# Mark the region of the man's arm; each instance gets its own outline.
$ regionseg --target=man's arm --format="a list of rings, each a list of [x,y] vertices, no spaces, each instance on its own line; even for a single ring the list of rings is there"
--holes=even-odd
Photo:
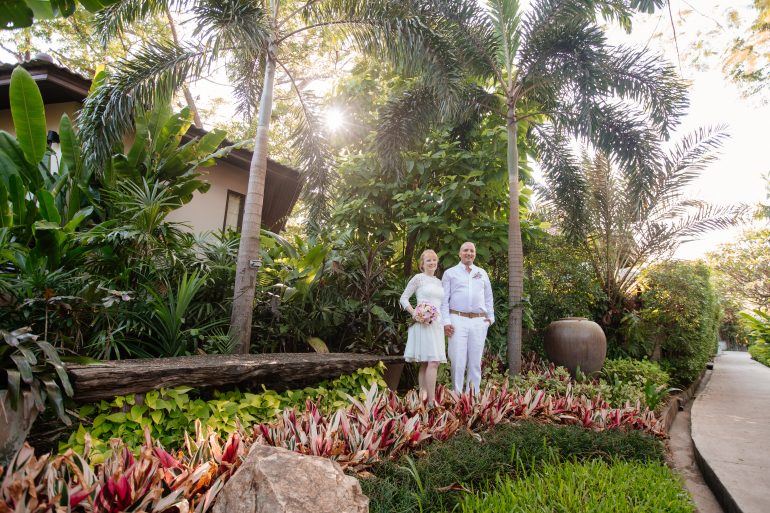
[[[494,303],[493,296],[490,279],[485,271],[484,276],[485,288],[484,292],[485,300],[485,309],[489,319],[490,325],[495,322],[494,311]]]

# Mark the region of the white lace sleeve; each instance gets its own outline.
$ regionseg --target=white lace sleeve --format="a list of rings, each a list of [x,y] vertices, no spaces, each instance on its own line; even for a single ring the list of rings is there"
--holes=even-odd
[[[410,301],[411,296],[415,293],[417,289],[420,284],[420,275],[416,275],[411,278],[406,287],[400,298],[399,302],[404,310],[410,311],[409,310],[411,306]]]

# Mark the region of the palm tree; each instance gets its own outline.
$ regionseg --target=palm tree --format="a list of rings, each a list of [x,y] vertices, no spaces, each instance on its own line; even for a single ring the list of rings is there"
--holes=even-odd
[[[287,77],[297,98],[298,127],[294,136],[294,146],[304,177],[304,197],[309,206],[309,219],[316,222],[327,217],[332,177],[331,156],[326,145],[318,111],[311,96],[302,93],[287,62],[288,52],[283,50],[294,37],[308,30],[341,28],[354,30],[358,44],[372,44],[384,49],[394,49],[399,41],[420,38],[428,31],[416,18],[402,15],[410,10],[398,0],[381,0],[357,7],[351,15],[339,17],[319,9],[319,1],[241,0],[122,0],[101,13],[104,31],[117,33],[122,27],[148,16],[163,14],[169,6],[184,6],[192,17],[191,23],[195,28],[192,41],[159,40],[147,44],[135,55],[117,63],[111,75],[95,80],[98,87],[85,102],[79,121],[89,165],[96,168],[109,157],[112,148],[130,130],[132,117],[136,111],[162,102],[183,85],[208,73],[214,64],[223,60],[227,63],[240,108],[248,115],[256,108],[258,121],[244,210],[241,238],[238,254],[230,331],[238,343],[238,351],[248,353],[250,345],[252,312],[259,258],[261,217],[266,172],[267,150],[276,73],[281,72]]]
[[[598,281],[609,299],[610,315],[624,312],[624,302],[634,291],[641,268],[671,255],[681,243],[696,239],[708,231],[733,226],[746,210],[744,206],[717,206],[686,197],[687,188],[716,157],[726,135],[724,128],[702,129],[685,137],[659,161],[648,166],[656,170],[650,189],[650,201],[640,202],[635,199],[638,170],[634,167],[615,165],[609,156],[601,152],[591,156],[585,151],[575,173],[568,184],[563,183],[564,177],[557,169],[544,168],[547,186],[543,191],[546,200],[545,207],[569,240],[584,248]]]
[[[643,203],[649,201],[655,176],[660,136],[666,136],[687,104],[685,89],[672,67],[647,51],[610,45],[597,22],[600,16],[630,28],[630,17],[637,8],[649,11],[663,4],[662,0],[533,0],[524,10],[517,0],[435,0],[404,3],[404,19],[412,15],[426,27],[420,37],[399,39],[397,46],[370,45],[368,50],[391,61],[398,71],[411,78],[409,87],[390,100],[381,114],[377,145],[384,160],[397,173],[400,151],[425,135],[426,129],[434,123],[465,125],[492,111],[505,119],[508,138],[507,164],[509,180],[508,302],[510,309],[508,332],[508,360],[510,373],[520,373],[523,287],[523,255],[519,214],[519,137],[531,136],[539,160],[564,178],[565,194],[569,194],[569,183],[576,170],[563,156],[574,136],[604,150],[619,163],[639,170],[633,185],[634,198]],[[318,8],[319,15],[355,16],[365,3],[330,0]]]

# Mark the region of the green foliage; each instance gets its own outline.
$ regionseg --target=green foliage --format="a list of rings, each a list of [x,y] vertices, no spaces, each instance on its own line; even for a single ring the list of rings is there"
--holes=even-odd
[[[8,396],[12,408],[19,408],[24,393],[30,392],[39,413],[44,411],[46,401],[52,406],[61,420],[69,426],[70,420],[64,409],[64,398],[72,396],[73,392],[69,379],[56,349],[48,342],[32,334],[30,328],[23,328],[8,332],[0,329],[2,340],[0,347],[0,369],[2,376],[0,394]]]
[[[620,359],[610,359],[606,360],[602,369],[602,375],[608,380],[612,382],[622,382],[644,386],[648,384],[652,384],[657,387],[669,385],[670,377],[668,373],[662,369],[658,363],[646,360],[637,360],[625,358]]]
[[[680,387],[688,385],[699,376],[708,361],[716,352],[720,312],[718,299],[710,280],[710,269],[701,262],[672,261],[648,268],[641,279],[642,289],[640,299],[643,306],[639,312],[643,331],[649,343],[649,355],[654,359],[659,359],[661,365],[671,376],[673,384]]]
[[[567,317],[584,317],[590,319],[597,319],[605,312],[607,301],[606,295],[602,290],[586,255],[580,247],[570,244],[563,236],[544,235],[533,239],[525,248],[525,293],[529,299],[525,315],[525,349],[544,354],[543,341],[545,330],[552,321]]]
[[[220,330],[227,317],[227,301],[220,290],[231,288],[230,274],[220,272],[224,261],[214,242],[198,241],[167,220],[169,213],[190,201],[194,192],[208,190],[209,184],[199,179],[198,168],[209,166],[233,149],[221,146],[225,133],[215,130],[200,138],[184,139],[192,120],[187,108],[174,114],[168,106],[134,115],[136,134],[130,148],[116,147],[104,167],[97,170],[86,167],[80,135],[65,114],[59,123],[61,157],[46,143],[44,108],[37,87],[23,68],[17,67],[11,78],[12,115],[19,138],[0,132],[0,263],[1,329],[27,325],[54,344],[78,353],[106,359],[133,356],[191,354],[203,346],[215,352],[229,347]]]
[[[695,508],[679,477],[663,463],[611,462],[593,460],[585,462],[554,462],[546,464],[535,473],[516,479],[504,478],[496,481],[494,489],[466,496],[461,505],[461,511],[477,513],[511,511],[524,513],[548,511],[611,513],[640,513],[654,511],[664,511],[672,513],[693,513]]]
[[[750,339],[752,342],[749,348],[749,352],[754,359],[770,367],[770,314],[759,310],[755,310],[751,312],[740,312],[741,321],[748,331]]]
[[[770,301],[770,229],[745,231],[735,240],[729,243],[720,245],[717,251],[708,254],[707,261],[712,269],[715,286],[729,307],[739,310],[748,306],[759,308],[765,307]]]
[[[168,448],[182,447],[185,440],[185,433],[194,433],[196,421],[224,438],[241,426],[247,427],[253,424],[268,422],[286,408],[304,409],[307,400],[317,403],[322,412],[330,412],[350,403],[348,396],[364,398],[364,390],[370,389],[374,383],[380,388],[386,386],[382,377],[383,365],[367,368],[299,390],[290,390],[279,393],[270,389],[255,393],[236,390],[224,392],[215,391],[212,398],[205,398],[188,387],[180,387],[149,392],[142,397],[133,395],[120,396],[109,402],[105,401],[81,407],[78,414],[89,421],[80,424],[60,450],[71,448],[82,454],[88,434],[91,449],[90,456],[93,462],[100,462],[111,454],[109,439],[120,437],[129,448],[137,449],[144,444],[144,429],[148,428],[153,438]]]
[[[95,12],[117,2],[119,0],[11,0],[0,5],[0,29],[15,29],[31,26],[35,20],[72,16],[79,4],[90,11]]]
[[[405,458],[397,462],[383,462],[372,469],[373,477],[361,479],[362,490],[370,499],[370,509],[373,513],[398,511],[405,513],[410,512],[451,511],[463,498],[462,492],[470,488],[478,489],[493,482],[496,475],[525,475],[555,457],[583,460],[597,458],[663,463],[664,447],[659,440],[637,432],[605,431],[597,433],[575,426],[556,426],[531,422],[523,422],[515,424],[502,424],[483,434],[462,433],[444,442],[432,444],[411,466]]]
[[[654,409],[657,404],[648,404],[645,392],[646,384],[635,381],[627,381],[613,377],[609,378],[573,380],[565,367],[557,367],[549,372],[531,372],[514,377],[513,386],[522,391],[532,388],[542,389],[555,394],[564,395],[569,388],[576,396],[595,397],[600,397],[615,407],[622,407],[628,403],[632,405],[639,404]],[[652,382],[654,386],[667,388],[664,383],[660,384]]]
[[[304,351],[310,348],[308,340],[313,337],[322,340],[331,351],[345,351],[396,352],[399,341],[398,323],[405,324],[407,318],[400,316],[397,302],[401,292],[399,279],[387,265],[388,249],[384,243],[367,246],[342,238],[331,242],[319,238],[305,241],[297,237],[292,244],[282,237],[273,234],[263,239],[263,268],[256,294],[254,320],[255,332],[261,333],[260,342],[254,344],[253,351]]]

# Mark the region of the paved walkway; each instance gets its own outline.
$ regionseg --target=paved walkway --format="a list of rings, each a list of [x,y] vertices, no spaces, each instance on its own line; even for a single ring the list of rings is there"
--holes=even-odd
[[[716,359],[712,376],[702,393],[695,400],[691,411],[692,437],[698,459],[705,478],[726,511],[730,513],[770,513],[770,368],[751,360],[748,353],[727,351],[721,354]]]
[[[711,490],[705,481],[695,459],[693,443],[691,436],[691,412],[694,400],[686,402],[684,409],[677,414],[668,432],[669,437],[670,461],[672,465],[683,478],[686,487],[693,499],[698,513],[725,513]],[[698,396],[706,387],[712,371],[706,371],[694,397]]]

